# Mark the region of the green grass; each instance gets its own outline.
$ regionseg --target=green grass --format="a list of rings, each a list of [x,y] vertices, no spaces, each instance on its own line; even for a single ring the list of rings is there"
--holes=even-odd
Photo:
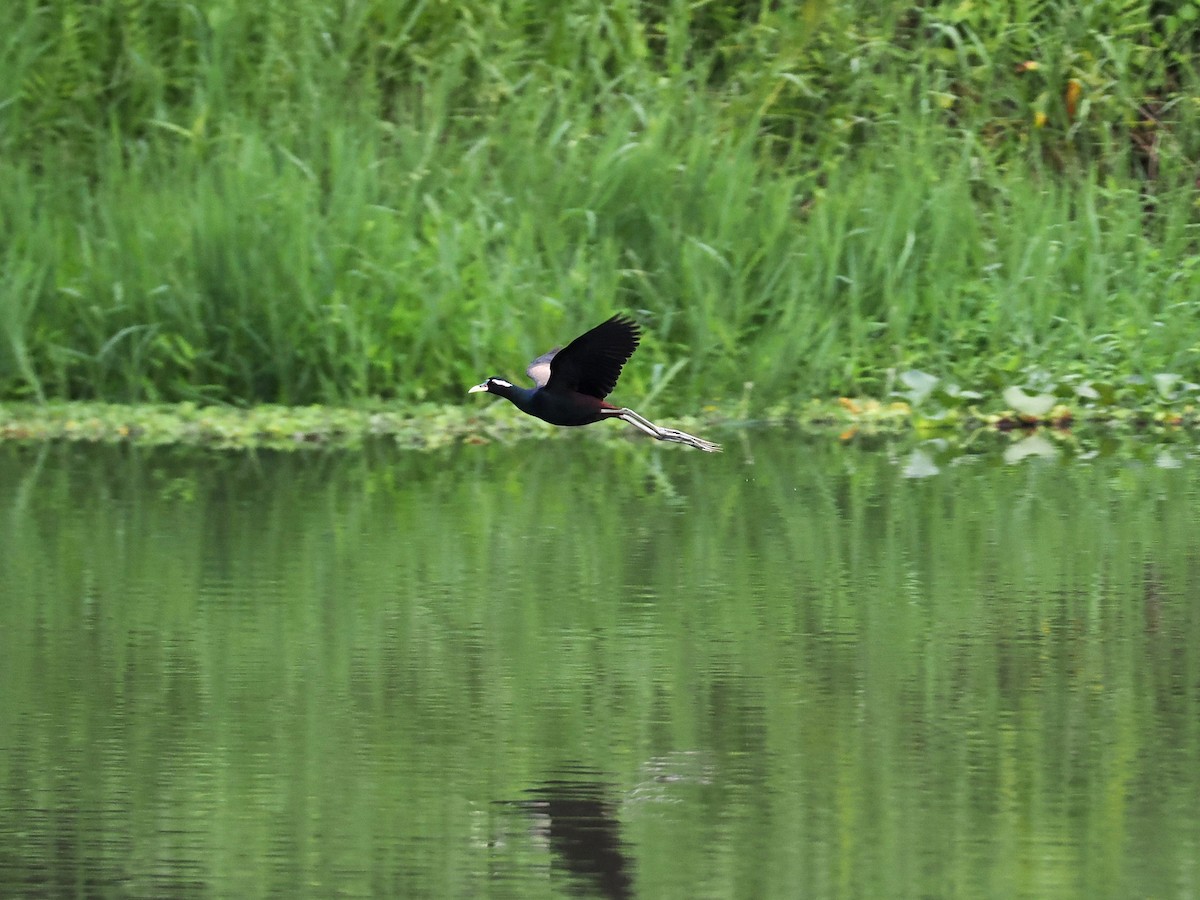
[[[747,398],[750,413],[821,395],[888,395],[898,373],[915,368],[981,392],[1077,377],[1109,382],[1170,372],[1200,382],[1200,306],[1195,169],[1199,143],[1191,21],[1130,2],[951,5],[879,13],[876,4],[808,2],[791,11],[728,3],[445,3],[178,7],[150,3],[17,1],[3,11],[0,114],[0,399],[309,403],[448,401],[486,374],[519,375],[528,359],[619,309],[634,312],[648,334],[620,389],[630,403],[648,394],[670,412]],[[1071,78],[1081,86],[1073,115],[1066,96]]]

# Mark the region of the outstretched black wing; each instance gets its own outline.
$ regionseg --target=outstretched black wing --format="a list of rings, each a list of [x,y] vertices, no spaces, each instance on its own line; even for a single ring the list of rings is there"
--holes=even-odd
[[[576,338],[561,350],[548,352],[532,362],[527,372],[540,385],[539,376],[548,364],[549,376],[545,384],[549,389],[572,390],[601,399],[605,398],[615,387],[624,365],[636,349],[640,338],[640,329],[635,322],[621,315],[617,315]]]

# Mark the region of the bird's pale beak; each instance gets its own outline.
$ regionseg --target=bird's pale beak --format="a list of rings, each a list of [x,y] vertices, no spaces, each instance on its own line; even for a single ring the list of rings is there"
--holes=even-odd
[[[483,392],[487,392],[488,386],[487,381],[469,388],[468,393]]]

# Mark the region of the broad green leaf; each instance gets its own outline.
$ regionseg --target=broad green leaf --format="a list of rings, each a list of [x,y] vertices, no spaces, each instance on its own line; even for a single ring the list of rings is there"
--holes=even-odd
[[[1043,417],[1052,410],[1056,402],[1055,396],[1051,394],[1042,394],[1030,395],[1018,386],[1011,386],[1003,392],[1004,401],[1015,411],[1023,415],[1038,418]]]
[[[908,390],[906,395],[912,404],[917,405],[926,399],[940,380],[937,376],[917,370],[906,370],[900,374],[899,378]]]
[[[1167,400],[1171,399],[1175,396],[1177,387],[1182,378],[1179,374],[1171,373],[1160,373],[1154,375],[1153,379],[1159,394],[1162,399]]]

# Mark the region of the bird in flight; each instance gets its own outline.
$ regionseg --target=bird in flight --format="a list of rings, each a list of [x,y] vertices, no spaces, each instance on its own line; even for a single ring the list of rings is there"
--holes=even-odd
[[[675,429],[658,426],[631,409],[610,404],[605,399],[615,387],[624,365],[635,351],[641,336],[639,327],[633,320],[618,314],[574,339],[564,348],[551,350],[532,361],[526,371],[535,384],[532,388],[517,386],[502,378],[494,376],[469,389],[468,393],[487,392],[507,399],[524,412],[557,426],[579,426],[610,419],[621,419],[657,440],[680,443],[708,452],[720,452],[719,445]]]

